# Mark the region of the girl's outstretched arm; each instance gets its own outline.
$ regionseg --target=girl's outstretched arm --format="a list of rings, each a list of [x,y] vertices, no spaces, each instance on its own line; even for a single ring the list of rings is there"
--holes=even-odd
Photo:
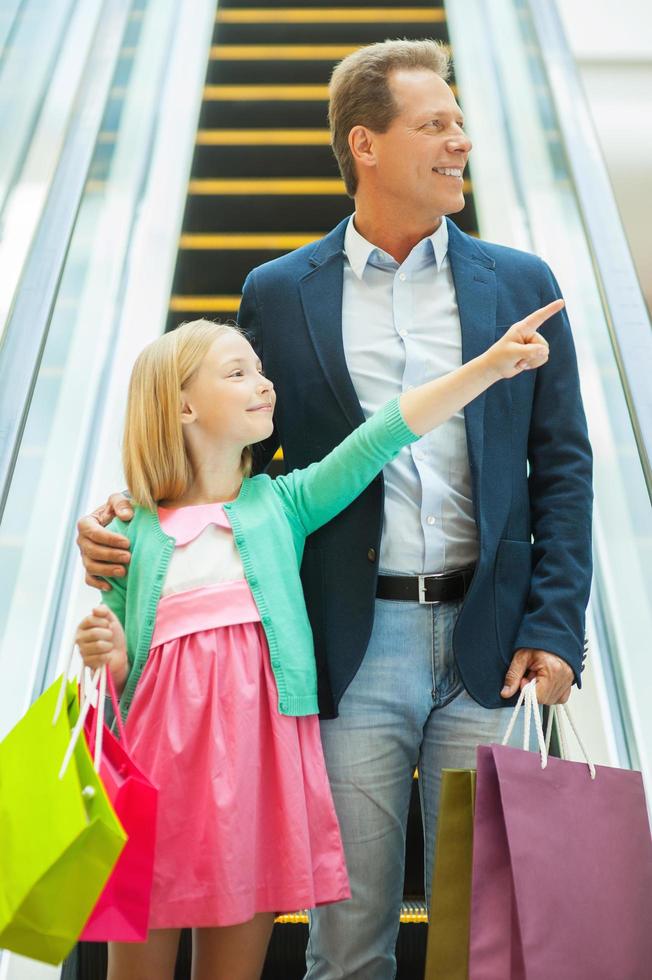
[[[406,392],[400,396],[400,409],[406,423],[417,435],[423,435],[447,420],[498,380],[513,377],[522,371],[542,366],[548,358],[548,345],[546,340],[537,333],[538,327],[564,307],[564,300],[556,300],[511,326],[502,337],[483,354],[444,376]]]
[[[388,402],[320,461],[275,479],[273,485],[290,520],[308,535],[340,513],[367,487],[387,463],[396,457],[402,448],[450,418],[497,380],[513,377],[524,370],[542,366],[548,358],[548,344],[538,333],[536,328],[564,307],[559,299],[515,324],[486,352],[446,376],[426,383]]]

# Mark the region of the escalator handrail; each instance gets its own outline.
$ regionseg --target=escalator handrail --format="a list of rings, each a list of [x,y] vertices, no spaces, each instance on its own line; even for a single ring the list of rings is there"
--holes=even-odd
[[[652,387],[649,381],[649,373],[652,362],[652,331],[649,316],[602,154],[573,56],[568,44],[556,5],[548,0],[528,0],[541,57],[556,110],[558,126],[562,136],[597,277],[604,301],[605,315],[649,495],[652,501]]]
[[[129,0],[110,0],[104,6],[97,23],[88,61],[88,68],[82,77],[78,99],[39,225],[23,270],[15,301],[7,322],[0,351],[0,522],[3,515],[38,374],[61,278],[112,80],[130,8]]]

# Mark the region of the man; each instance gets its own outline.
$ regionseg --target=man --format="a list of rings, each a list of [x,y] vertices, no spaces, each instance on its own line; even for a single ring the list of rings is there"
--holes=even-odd
[[[584,619],[591,578],[591,459],[569,324],[563,311],[542,328],[552,343],[547,367],[499,384],[448,423],[402,453],[347,511],[308,540],[302,572],[318,662],[324,751],[345,846],[353,900],[313,911],[307,958],[309,980],[388,980],[395,975],[394,951],[402,893],[406,824],[413,769],[418,763],[426,842],[426,891],[429,895],[440,768],[474,766],[476,744],[498,740],[505,728],[505,711],[491,710],[512,704],[522,684],[536,676],[539,701],[548,704],[566,701],[582,670]],[[444,218],[464,207],[462,175],[472,146],[449,84],[447,55],[434,41],[391,41],[361,49],[337,66],[331,84],[330,113],[333,147],[356,213],[319,241],[252,271],[245,284],[240,315],[277,390],[276,431],[259,460],[265,466],[280,441],[289,470],[320,458],[385,401],[398,392],[451,369],[486,349],[509,325],[560,295],[552,272],[536,257],[469,238]],[[90,517],[80,522],[80,541],[91,584],[117,553],[105,549],[116,542]],[[98,514],[104,524],[119,505],[125,513],[125,500],[115,497]]]

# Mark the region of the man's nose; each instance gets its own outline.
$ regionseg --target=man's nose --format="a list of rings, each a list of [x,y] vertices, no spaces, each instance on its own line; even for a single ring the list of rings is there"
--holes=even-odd
[[[469,137],[463,133],[458,134],[460,135],[452,136],[449,142],[449,150],[453,152],[469,154],[472,148],[472,143]]]

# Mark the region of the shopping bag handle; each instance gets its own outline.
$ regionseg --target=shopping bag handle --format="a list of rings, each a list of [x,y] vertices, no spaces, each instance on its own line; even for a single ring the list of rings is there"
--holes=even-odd
[[[546,769],[548,760],[548,749],[544,735],[536,692],[536,678],[522,688],[517,702],[512,713],[506,733],[502,741],[502,745],[506,745],[510,739],[516,723],[521,707],[524,706],[524,723],[523,748],[526,752],[529,748],[532,717],[534,721],[541,760],[541,768]]]
[[[85,694],[80,709],[79,716],[72,730],[69,742],[58,774],[60,781],[64,777],[78,740],[83,730],[89,710],[98,695],[97,687],[98,671],[91,678],[85,685]],[[63,701],[62,691],[65,692],[67,684],[67,671],[64,672],[53,720],[53,726],[58,719]]]
[[[127,739],[120,710],[119,702],[111,672],[107,666],[103,665],[99,670],[98,704],[95,711],[91,726],[89,741],[93,746],[93,756],[95,769],[98,773],[101,765],[106,695],[106,690],[108,685],[109,692],[119,736],[124,748],[128,751]]]
[[[530,682],[524,686],[514,709],[502,744],[506,745],[511,737],[521,706],[525,709],[523,746],[524,750],[529,750],[531,719],[534,719],[541,760],[541,768],[546,769],[548,761],[548,755],[553,723],[556,723],[560,741],[561,756],[565,761],[568,757],[566,734],[564,724],[568,721],[584,756],[592,779],[596,778],[596,770],[586,750],[572,718],[569,708],[566,704],[559,704],[550,706],[547,728],[544,736],[536,690],[536,677]]]
[[[592,779],[596,779],[596,769],[584,745],[574,722],[568,704],[551,705],[546,730],[546,746],[549,747],[553,725],[556,725],[559,738],[561,756],[564,760],[568,759],[567,739],[565,727],[566,721],[569,724],[583,755]]]
[[[78,720],[72,730],[68,746],[59,771],[59,779],[63,779],[78,740],[84,727],[90,708],[96,707],[96,725],[93,756],[94,769],[98,772],[101,764],[105,698],[108,685],[120,737],[126,747],[125,733],[114,683],[108,669],[105,665],[92,673],[85,665],[82,669],[82,695]],[[64,703],[70,669],[76,645],[73,641],[63,672],[52,722],[53,726],[57,723]]]

